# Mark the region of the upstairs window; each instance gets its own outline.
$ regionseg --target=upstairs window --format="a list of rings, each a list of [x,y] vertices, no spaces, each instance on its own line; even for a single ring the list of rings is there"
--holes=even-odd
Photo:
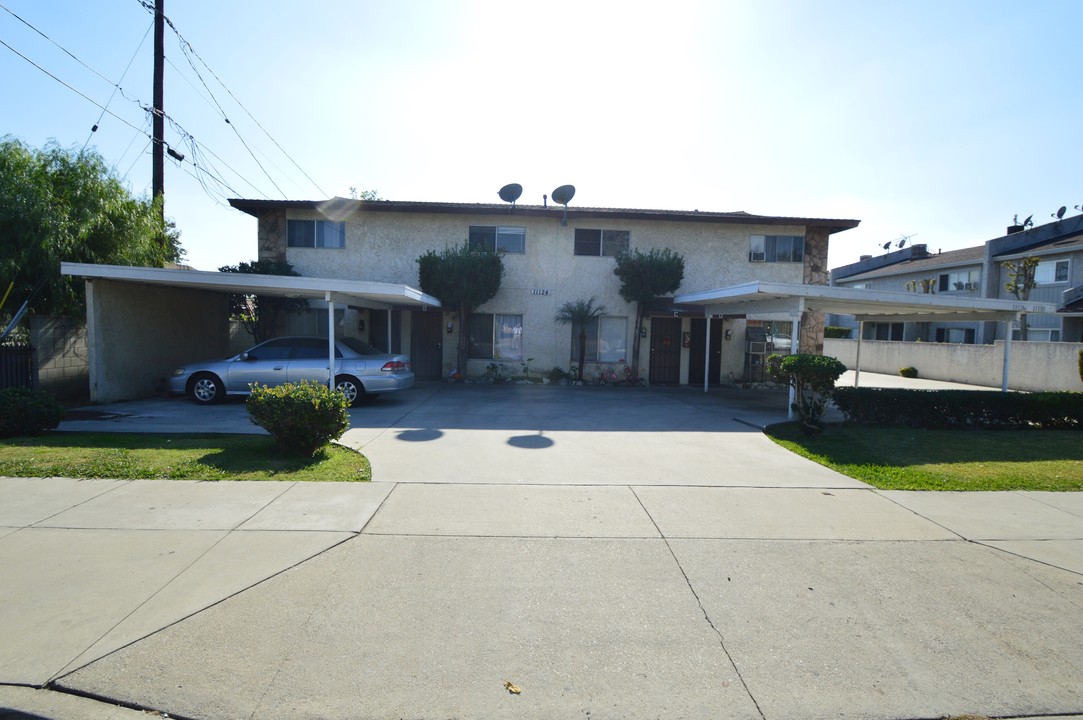
[[[1069,260],[1065,259],[1063,260],[1049,261],[1042,261],[1036,266],[1034,278],[1035,282],[1040,285],[1068,282],[1069,274]]]
[[[750,251],[749,258],[750,262],[803,262],[804,236],[774,235],[750,235]]]
[[[974,269],[939,274],[938,287],[938,292],[944,292],[976,291],[980,289],[980,270]]]
[[[512,254],[525,254],[525,227],[479,226],[469,226],[469,247],[473,249]]]
[[[336,248],[340,249],[345,247],[345,223],[317,220],[291,220],[287,220],[287,246],[303,248]]]
[[[615,257],[629,250],[630,242],[630,232],[617,230],[576,229],[574,239],[574,255],[581,256],[596,256]]]

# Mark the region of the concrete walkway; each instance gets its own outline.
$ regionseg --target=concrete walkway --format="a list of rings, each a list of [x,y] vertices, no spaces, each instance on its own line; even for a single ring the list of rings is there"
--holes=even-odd
[[[376,483],[355,485],[0,479],[0,702],[0,706],[52,718],[128,718],[144,707],[182,718],[816,718],[930,718],[969,712],[996,717],[1083,714],[1083,493],[883,493],[778,450],[750,427],[772,416],[770,393],[736,400],[679,392],[583,394],[428,388],[418,398],[355,409],[351,441],[372,457]]]

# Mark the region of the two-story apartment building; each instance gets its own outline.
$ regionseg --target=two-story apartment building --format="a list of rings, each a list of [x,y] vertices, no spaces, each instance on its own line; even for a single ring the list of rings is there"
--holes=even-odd
[[[751,215],[747,213],[562,207],[554,206],[348,200],[339,197],[328,201],[276,201],[233,199],[230,205],[257,218],[258,258],[286,260],[303,276],[418,285],[418,258],[426,252],[464,243],[499,252],[505,272],[498,294],[476,311],[465,329],[454,312],[401,307],[386,311],[345,307],[335,321],[339,332],[361,338],[380,348],[410,353],[418,379],[439,379],[454,370],[477,376],[496,364],[508,375],[568,368],[578,360],[574,329],[554,319],[562,303],[592,298],[606,310],[588,329],[586,378],[629,364],[634,335],[641,337],[640,372],[654,383],[699,383],[741,376],[745,359],[745,329],[762,326],[768,336],[790,337],[794,331],[790,316],[713,317],[707,353],[707,322],[702,308],[675,305],[666,297],[653,304],[640,326],[635,328],[635,308],[620,297],[620,280],[613,274],[616,256],[625,251],[669,248],[685,257],[685,274],[678,295],[756,280],[827,285],[826,260],[830,235],[856,226],[859,221]],[[293,319],[290,330],[307,334],[326,333],[326,309]],[[470,360],[467,368],[453,368],[458,335],[469,333]]]
[[[1029,292],[1029,301],[1051,303],[1058,307],[1058,313],[1031,314],[1027,316],[1028,341],[1080,341],[1083,336],[1083,215],[1031,228],[1015,225],[1008,227],[1006,234],[977,246],[944,252],[933,252],[923,243],[875,257],[868,256],[853,264],[832,269],[831,285],[886,291],[904,291],[939,294],[953,297],[1011,299],[1008,264],[1023,258],[1034,257],[1038,259],[1034,280],[1036,284]],[[968,322],[902,322],[896,323],[865,323],[865,339],[989,344],[1000,338],[1003,331],[996,323]],[[844,317],[831,317],[830,324],[857,326],[854,322]],[[1019,339],[1018,325],[1013,336]]]

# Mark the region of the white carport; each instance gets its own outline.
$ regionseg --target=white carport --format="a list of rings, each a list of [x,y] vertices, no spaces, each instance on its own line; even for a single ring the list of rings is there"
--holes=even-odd
[[[859,322],[855,385],[860,372],[860,351],[864,322],[987,321],[998,321],[1006,324],[1002,378],[1002,390],[1007,392],[1011,349],[1011,323],[1024,313],[1050,313],[1055,311],[1054,304],[1037,302],[963,297],[904,292],[888,292],[832,286],[764,282],[757,281],[739,285],[677,296],[673,299],[676,304],[702,305],[707,318],[716,315],[750,315],[774,313],[787,313],[794,321],[791,352],[798,353],[800,319],[806,311],[853,315]]]
[[[395,307],[440,308],[439,300],[407,285],[307,277],[281,276],[73,263],[61,263],[61,274],[86,279],[88,358],[91,400],[99,403],[151,395],[162,379],[184,362],[228,355],[229,295],[234,294],[257,294],[326,301],[328,312],[328,360],[333,367],[335,334],[334,315],[335,305],[391,311]]]

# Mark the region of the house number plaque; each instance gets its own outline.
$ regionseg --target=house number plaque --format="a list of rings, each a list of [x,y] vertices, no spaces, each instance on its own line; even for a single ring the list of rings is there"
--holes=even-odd
[[[543,289],[535,288],[531,291],[533,295],[541,295],[546,296],[550,295],[550,289]]]

